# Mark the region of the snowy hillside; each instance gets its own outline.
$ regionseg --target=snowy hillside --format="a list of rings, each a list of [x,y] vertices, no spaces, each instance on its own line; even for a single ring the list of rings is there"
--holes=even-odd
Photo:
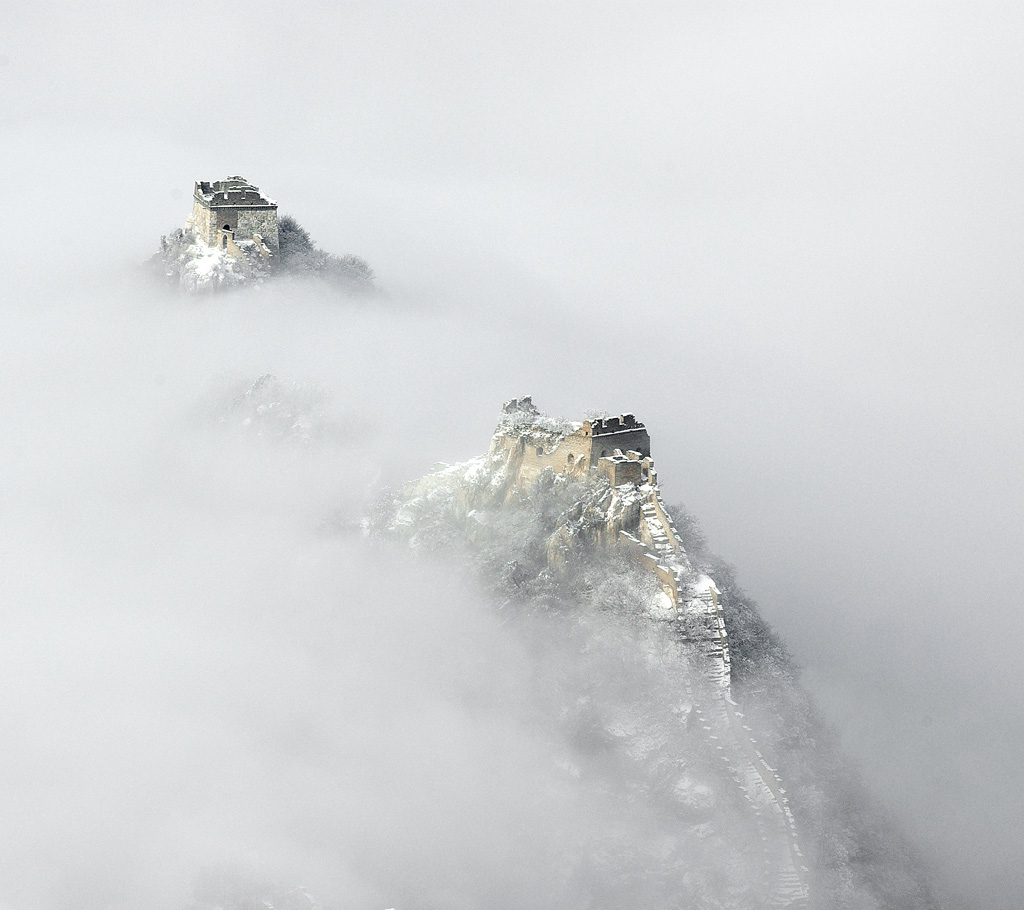
[[[562,858],[567,882],[590,882],[592,897],[618,895],[610,906],[667,906],[706,907],[805,906],[809,883],[812,907],[934,908],[913,853],[872,805],[831,735],[800,688],[797,672],[784,647],[735,583],[730,568],[707,552],[695,521],[681,509],[670,509],[673,529],[685,546],[687,585],[715,585],[728,633],[733,685],[728,710],[741,731],[739,743],[716,693],[721,684],[696,636],[670,617],[663,588],[626,549],[603,541],[601,531],[628,488],[615,489],[596,472],[573,478],[547,470],[529,485],[510,484],[509,465],[493,453],[459,465],[445,466],[380,502],[366,528],[374,538],[406,540],[415,550],[470,563],[491,591],[507,626],[537,649],[548,700],[541,721],[562,741],[564,772],[609,806],[608,826],[595,827],[585,856],[569,852]],[[772,799],[782,804],[799,838],[794,869],[771,812]],[[614,819],[621,815],[645,821],[628,827],[646,832],[624,843]],[[572,427],[541,416],[537,423],[547,433]],[[750,770],[756,764],[772,772],[767,788]]]

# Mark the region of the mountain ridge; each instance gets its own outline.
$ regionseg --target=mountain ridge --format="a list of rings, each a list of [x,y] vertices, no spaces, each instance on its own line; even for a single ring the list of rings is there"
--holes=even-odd
[[[594,608],[595,591],[607,614],[644,626],[637,641],[653,636],[686,672],[677,682],[673,711],[691,743],[656,759],[635,744],[651,732],[598,721],[589,735],[607,739],[661,782],[654,789],[685,805],[698,801],[702,786],[708,786],[748,823],[757,858],[731,885],[738,902],[716,903],[698,887],[687,892],[685,864],[675,870],[680,880],[664,895],[690,893],[694,906],[829,907],[938,907],[925,884],[915,854],[870,802],[798,683],[798,672],[784,647],[737,584],[729,566],[708,553],[697,523],[683,509],[662,504],[650,450],[597,455],[581,469],[579,455],[562,451],[577,446],[590,421],[578,424],[547,417],[527,398],[507,401],[487,455],[456,465],[444,466],[379,503],[365,527],[370,536],[398,538],[423,551],[456,552],[470,559],[503,602],[505,610],[562,614]],[[615,465],[628,463],[634,480],[616,485]],[[707,763],[709,752],[713,771],[703,771],[711,786],[689,772]],[[659,735],[669,742],[678,734],[666,728]],[[600,634],[600,622],[583,635]]]

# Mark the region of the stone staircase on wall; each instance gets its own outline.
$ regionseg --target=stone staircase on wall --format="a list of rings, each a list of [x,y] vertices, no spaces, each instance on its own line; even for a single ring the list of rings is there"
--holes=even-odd
[[[680,542],[675,526],[660,500],[658,488],[652,485],[645,495],[636,535],[620,531],[619,540],[639,557],[643,565],[654,572],[673,605],[681,633],[705,660],[706,678],[718,695],[696,711],[731,775],[753,810],[763,846],[765,908],[806,908],[809,901],[808,871],[798,844],[796,825],[780,780],[762,756],[731,695],[731,666],[728,636],[718,590],[710,578],[696,574]]]
[[[718,590],[712,579],[695,571],[661,498],[652,461],[646,459],[644,481],[613,487],[613,494],[595,538],[602,542],[615,541],[634,555],[657,579],[667,600],[664,617],[673,622],[681,637],[689,642],[704,668],[695,687],[702,705],[694,704],[712,745],[752,810],[763,847],[762,907],[801,910],[809,905],[808,873],[798,844],[796,826],[779,779],[761,755],[733,700],[729,641]],[[489,456],[504,462],[504,482],[501,488],[502,499],[532,478],[524,462],[533,451],[524,439],[499,431],[492,441]],[[540,459],[553,433],[538,431],[536,454]],[[569,474],[574,468],[547,466]],[[567,524],[580,516],[568,514]],[[549,560],[563,553],[559,547]]]

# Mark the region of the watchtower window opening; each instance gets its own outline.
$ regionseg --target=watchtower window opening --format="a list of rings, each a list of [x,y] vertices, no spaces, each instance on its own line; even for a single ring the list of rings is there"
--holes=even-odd
[[[571,465],[574,461],[574,457],[571,453],[567,455],[567,464]]]
[[[225,223],[223,226],[224,231],[225,230],[231,230],[231,227],[229,223]]]
[[[606,457],[607,455],[607,449],[602,449],[601,452],[601,457]]]
[[[543,448],[539,446],[538,445],[535,449],[537,457],[538,456],[542,456],[543,454]]]
[[[222,248],[226,249],[227,243],[227,239],[226,235],[221,237],[221,244]]]

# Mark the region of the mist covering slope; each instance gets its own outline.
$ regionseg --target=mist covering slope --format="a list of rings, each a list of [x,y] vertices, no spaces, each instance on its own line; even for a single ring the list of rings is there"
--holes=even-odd
[[[404,540],[415,550],[474,565],[509,629],[529,641],[543,684],[543,720],[564,740],[564,773],[582,784],[609,813],[592,829],[583,854],[569,849],[559,859],[567,903],[575,906],[733,908],[764,906],[770,892],[759,829],[732,776],[723,769],[714,736],[707,733],[696,707],[712,686],[702,678],[703,666],[678,629],[666,621],[661,590],[654,577],[621,549],[598,544],[585,526],[612,492],[607,479],[594,474],[573,478],[546,470],[526,489],[509,488],[501,458],[487,456],[445,467],[381,499],[366,526],[374,538]],[[731,567],[709,552],[696,520],[679,506],[670,510],[696,574],[712,575],[719,585],[732,654],[733,690],[763,754],[784,781],[812,875],[811,906],[819,908],[937,908],[915,853],[871,802],[832,734],[800,687],[798,670],[783,645],[736,582]],[[564,565],[552,566],[551,552],[569,553]],[[550,429],[559,423],[543,416]]]
[[[449,339],[431,320],[286,297],[273,288],[182,308],[180,297],[109,293],[106,283],[50,303],[42,293],[20,305],[20,336],[6,339],[7,415],[23,443],[0,452],[8,479],[0,648],[11,693],[0,712],[9,731],[0,791],[9,810],[0,887],[7,905],[46,910],[121,906],[290,909],[311,894],[324,908],[532,908],[751,907],[762,890],[758,834],[733,783],[721,775],[702,730],[687,722],[688,656],[646,613],[651,580],[611,551],[580,549],[563,572],[548,570],[545,544],[567,506],[604,492],[586,482],[548,478],[508,503],[477,496],[472,535],[466,525],[466,491],[488,489],[487,467],[447,469],[383,501],[371,515],[369,540],[353,529],[382,465],[395,457],[386,478],[416,476],[425,437],[436,452],[452,446],[451,430],[432,431],[437,398],[396,402],[373,369],[383,349],[396,369],[425,362],[398,356],[429,339],[436,350]],[[792,793],[821,907],[928,906],[897,841],[876,822],[828,744],[819,763],[792,731],[827,742],[792,685],[786,655],[738,598],[730,606],[737,683],[763,699],[762,739]],[[477,445],[472,404],[450,416],[470,447]],[[705,560],[694,525],[676,516],[694,562]],[[726,598],[735,596],[721,567],[708,563]],[[469,364],[479,338],[463,342],[458,362]],[[743,695],[743,708],[753,720],[757,704]]]

